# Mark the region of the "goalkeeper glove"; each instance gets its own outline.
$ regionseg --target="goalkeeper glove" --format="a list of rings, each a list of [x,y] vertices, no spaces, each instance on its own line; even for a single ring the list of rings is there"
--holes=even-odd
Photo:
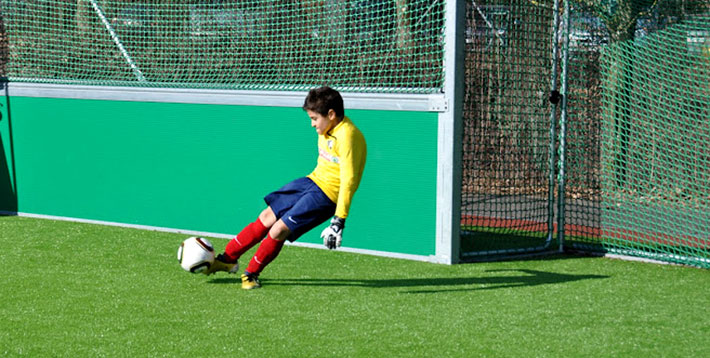
[[[322,231],[321,237],[325,246],[329,249],[335,249],[340,247],[342,243],[342,232],[344,228],[345,219],[335,216],[331,220],[331,225]]]

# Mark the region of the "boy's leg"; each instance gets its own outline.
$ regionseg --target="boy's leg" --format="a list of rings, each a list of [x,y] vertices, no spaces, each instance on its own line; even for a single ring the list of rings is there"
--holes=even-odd
[[[243,228],[241,232],[227,244],[224,253],[217,256],[212,266],[203,273],[209,275],[218,271],[225,271],[229,273],[235,273],[239,270],[237,261],[240,256],[261,241],[267,233],[275,221],[275,216],[271,208],[269,207],[262,211],[257,219]]]
[[[282,220],[278,220],[271,229],[266,239],[262,241],[254,256],[252,258],[242,277],[242,288],[247,289],[251,289],[260,287],[258,277],[265,267],[275,259],[279,254],[284,244],[286,239],[290,234],[289,228],[284,224]]]
[[[262,240],[276,221],[276,218],[271,208],[269,207],[262,211],[256,221],[249,224],[233,239],[228,243],[224,253],[230,261],[236,261],[240,256]]]
[[[294,241],[301,235],[322,223],[334,213],[336,206],[314,182],[307,178],[301,178],[291,182],[279,190],[268,195],[264,199],[279,217],[269,231],[269,235],[260,245],[242,276],[242,288],[249,289],[260,287],[258,277],[265,267],[273,261],[279,254],[286,240]]]

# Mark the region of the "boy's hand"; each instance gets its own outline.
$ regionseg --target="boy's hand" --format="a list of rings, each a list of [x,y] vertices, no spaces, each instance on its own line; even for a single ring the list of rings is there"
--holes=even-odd
[[[329,249],[335,249],[340,247],[342,243],[342,232],[344,228],[345,219],[334,216],[331,221],[331,225],[322,231],[321,237],[325,246]]]

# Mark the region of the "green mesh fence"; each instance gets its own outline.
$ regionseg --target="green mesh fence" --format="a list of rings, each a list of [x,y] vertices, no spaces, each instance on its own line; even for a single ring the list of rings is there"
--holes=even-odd
[[[463,258],[485,258],[554,248],[557,242],[546,238],[564,236],[564,248],[634,256],[710,268],[710,90],[710,22],[710,3],[703,1],[587,0],[559,1],[560,31],[569,33],[568,47],[564,48],[564,36],[554,37],[555,1],[468,0],[464,116],[462,246]],[[551,81],[562,69],[552,70],[555,59],[560,63],[567,57],[565,108],[551,119],[552,105],[547,102]]]
[[[626,1],[624,7],[604,7],[604,2],[571,2],[567,121],[565,216],[566,247],[641,257],[710,268],[710,69],[710,4],[703,1]]]
[[[440,91],[443,81],[443,42],[444,0],[331,0],[327,1],[295,0],[214,0],[190,1],[155,0],[2,0],[0,4],[8,40],[9,61],[4,71],[11,81],[17,81],[104,85],[237,89],[300,90],[326,84],[348,91],[429,93]]]
[[[467,22],[465,64],[464,135],[463,139],[462,254],[465,259],[475,259],[492,255],[513,254],[544,249],[552,244],[548,239],[548,227],[550,204],[549,195],[551,106],[548,100],[552,69],[554,14],[552,1],[509,0],[505,1],[469,1],[466,10]]]
[[[602,57],[602,73],[604,92],[602,163],[604,246],[613,251],[642,251],[644,256],[710,267],[710,51],[710,15],[688,19],[665,30],[636,41],[625,41],[609,47]]]

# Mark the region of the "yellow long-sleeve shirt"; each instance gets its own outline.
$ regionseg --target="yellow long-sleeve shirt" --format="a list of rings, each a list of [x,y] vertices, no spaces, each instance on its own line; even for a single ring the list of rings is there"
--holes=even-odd
[[[316,167],[312,173],[308,175],[336,205],[335,215],[344,219],[348,216],[349,211],[353,197],[360,183],[366,162],[367,150],[364,136],[348,117],[344,117],[342,121],[327,133],[318,136],[318,150],[319,154]]]

